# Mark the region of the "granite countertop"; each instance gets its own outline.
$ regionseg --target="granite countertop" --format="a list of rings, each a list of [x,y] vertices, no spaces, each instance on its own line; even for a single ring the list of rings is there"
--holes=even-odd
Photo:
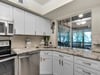
[[[63,53],[72,55],[86,58],[94,60],[100,61],[100,53],[96,53],[91,51],[79,49],[73,49],[65,48],[67,49],[54,48],[21,48],[19,49],[12,49],[15,53],[19,55],[25,53],[33,52],[42,51],[54,51]]]

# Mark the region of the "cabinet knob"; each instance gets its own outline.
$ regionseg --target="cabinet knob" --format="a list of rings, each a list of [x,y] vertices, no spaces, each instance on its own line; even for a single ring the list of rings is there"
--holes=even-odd
[[[62,67],[64,63],[62,59]]]

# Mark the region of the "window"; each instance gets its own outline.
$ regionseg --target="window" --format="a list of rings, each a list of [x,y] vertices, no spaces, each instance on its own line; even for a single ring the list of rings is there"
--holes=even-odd
[[[63,47],[70,47],[70,27],[68,23],[69,21],[69,19],[67,19],[62,22],[68,22],[65,24],[66,23],[61,23],[60,21],[58,28],[58,46]]]
[[[58,21],[58,46],[65,47],[70,47],[71,45],[71,48],[80,48],[87,49],[91,49],[92,44],[92,40],[91,25],[91,12],[87,12],[89,13],[82,14],[76,15],[78,16],[73,16],[73,17]]]
[[[78,48],[91,49],[92,40],[91,36],[92,38],[91,31],[87,31],[83,30],[84,31],[80,30],[77,30],[79,31],[75,31],[73,32],[73,36],[72,47],[74,48]]]
[[[59,36],[58,41],[58,45],[61,46],[65,47],[69,47],[70,46],[69,42],[70,44],[69,39],[70,41],[69,32],[65,32],[67,33],[59,33],[58,36]]]
[[[92,40],[92,36],[91,31],[87,31],[89,32],[84,32],[84,48],[87,49],[91,49]]]
[[[82,31],[78,30],[79,31],[73,31],[73,38],[72,43],[72,47],[77,48],[82,48],[83,46],[83,35]]]

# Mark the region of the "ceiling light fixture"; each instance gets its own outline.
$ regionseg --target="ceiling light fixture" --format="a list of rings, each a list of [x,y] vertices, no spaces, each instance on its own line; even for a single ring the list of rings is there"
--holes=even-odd
[[[79,14],[78,16],[79,18],[83,18],[84,15],[83,14]]]
[[[82,21],[81,24],[84,24],[82,25],[86,24],[86,21]]]
[[[75,23],[78,25],[83,25],[87,23],[87,21],[81,21],[79,22]]]

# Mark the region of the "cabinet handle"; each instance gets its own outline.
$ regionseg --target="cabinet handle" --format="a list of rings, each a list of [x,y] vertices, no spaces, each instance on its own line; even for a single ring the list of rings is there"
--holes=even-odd
[[[91,64],[92,63],[84,62],[83,63],[90,66]]]
[[[62,67],[64,63],[62,59]]]
[[[59,58],[59,64],[61,64],[61,60]]]
[[[91,75],[91,73],[84,70],[83,71],[83,72],[89,75]]]

